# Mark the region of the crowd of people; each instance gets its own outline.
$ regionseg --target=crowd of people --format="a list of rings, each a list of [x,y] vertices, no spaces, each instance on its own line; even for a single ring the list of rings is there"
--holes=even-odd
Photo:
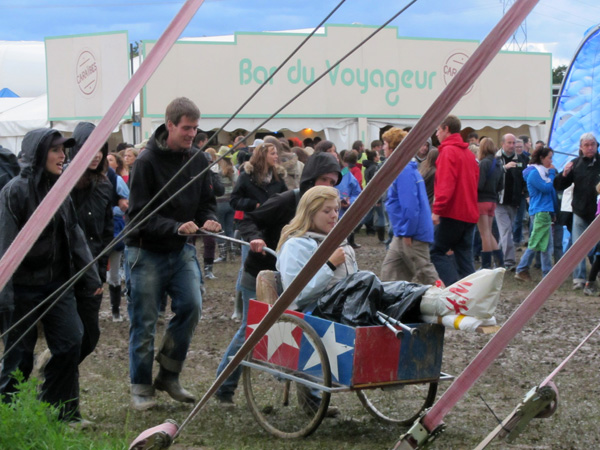
[[[130,325],[129,354],[132,408],[142,411],[156,406],[155,390],[164,391],[179,402],[195,402],[195,396],[181,385],[179,379],[194,332],[202,312],[202,300],[208,281],[219,276],[215,266],[239,250],[234,244],[203,236],[203,268],[197,254],[196,237],[202,230],[244,240],[236,292],[240,327],[224,354],[216,374],[220,374],[244,342],[249,300],[256,297],[256,279],[261,270],[280,270],[284,286],[288,285],[364,188],[411,130],[390,127],[366,149],[360,140],[344,151],[329,140],[265,137],[248,144],[239,136],[230,144],[211,149],[208,135],[197,131],[201,112],[192,101],[181,96],[167,106],[164,122],[149,139],[136,146],[122,143],[112,153],[104,144],[0,294],[0,329],[5,335],[5,353],[0,376],[0,392],[8,402],[15,390],[14,370],[20,370],[26,378],[31,374],[38,327],[25,331],[39,319],[42,323],[50,357],[44,368],[41,398],[59,407],[62,419],[79,425],[85,422],[79,411],[79,364],[94,350],[100,336],[99,315],[104,283],[108,284],[113,321],[122,321],[121,298],[125,292]],[[413,281],[426,285],[450,285],[481,268],[505,267],[518,281],[531,282],[530,267],[539,262],[544,277],[562,254],[563,224],[576,241],[600,210],[596,199],[600,185],[600,159],[597,140],[591,132],[581,136],[579,154],[558,173],[552,163],[553,150],[538,142],[534,150],[528,136],[503,135],[498,149],[492,138],[470,134],[463,139],[459,117],[448,115],[388,189],[297,298],[295,308],[311,312],[318,298],[358,270],[355,253],[361,248],[354,238],[363,226],[387,248],[380,275],[383,281]],[[93,123],[79,123],[70,139],[53,129],[31,130],[23,140],[20,165],[7,156],[1,172],[0,213],[0,257],[57,180],[94,130]],[[573,288],[595,296],[600,259],[596,257],[588,277],[584,260],[573,273]],[[223,404],[231,406],[241,373],[239,367],[219,389],[215,397]],[[172,314],[157,352],[154,347],[156,325],[170,296]],[[102,252],[128,223],[139,224],[108,252]],[[64,283],[93,260],[97,260],[70,289]],[[57,300],[45,315],[33,309],[51,295]],[[527,246],[517,267],[517,255],[526,239]],[[524,218],[529,216],[529,233],[524,233]],[[264,248],[278,249],[278,260]],[[153,378],[154,359],[159,366]]]

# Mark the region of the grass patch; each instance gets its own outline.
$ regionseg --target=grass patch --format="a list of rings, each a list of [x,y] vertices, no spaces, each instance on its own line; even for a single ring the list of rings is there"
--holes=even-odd
[[[71,428],[68,424],[58,419],[59,414],[57,408],[45,402],[38,400],[38,387],[40,383],[35,378],[24,382],[22,374],[16,373],[16,377],[18,381],[16,393],[11,395],[11,403],[0,402],[0,448],[23,449],[88,449],[92,450],[109,449],[124,449],[128,447],[122,439],[117,439],[106,435],[88,434],[88,430],[79,430]]]

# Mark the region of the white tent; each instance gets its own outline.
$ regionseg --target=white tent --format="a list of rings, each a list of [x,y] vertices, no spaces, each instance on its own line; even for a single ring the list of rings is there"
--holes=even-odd
[[[0,89],[4,88],[8,88],[21,97],[36,97],[46,92],[46,71],[44,42],[36,41],[0,41]]]
[[[78,122],[76,121],[62,121],[49,123],[48,118],[47,105],[47,95],[44,94],[37,97],[27,98],[0,98],[0,145],[12,151],[16,154],[20,151],[23,138],[27,132],[37,128],[44,128],[51,127],[62,132],[71,133],[74,129]],[[125,142],[133,142],[133,128],[131,123],[125,123],[121,122],[114,133],[121,131]],[[97,124],[100,121],[91,121]]]
[[[0,98],[0,145],[11,150],[16,154],[20,149],[22,140],[25,134],[32,129],[49,127],[49,123],[47,119],[47,97],[45,94],[37,97],[19,98]]]

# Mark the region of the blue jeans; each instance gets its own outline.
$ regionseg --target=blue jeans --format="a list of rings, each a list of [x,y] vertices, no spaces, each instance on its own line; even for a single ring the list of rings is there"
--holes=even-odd
[[[134,394],[143,395],[152,395],[152,369],[154,354],[154,341],[160,303],[164,293],[169,294],[172,300],[171,306],[174,316],[169,323],[156,359],[164,369],[177,373],[181,371],[194,331],[201,315],[202,305],[202,298],[200,290],[201,278],[195,247],[186,243],[181,251],[166,253],[157,253],[135,247],[126,247],[125,255],[129,276],[126,282],[128,291],[128,311],[130,318],[130,342],[129,346],[130,366],[130,376]]]
[[[525,197],[523,196],[517,210],[515,218],[513,224],[512,228],[513,236],[513,242],[515,246],[520,245],[523,239],[523,221],[525,212],[527,208],[527,202]]]
[[[553,251],[554,261],[555,265],[564,254],[563,250],[563,246],[564,226],[562,225],[556,224],[552,226],[553,230],[553,237],[554,247]]]
[[[554,225],[550,230],[549,240],[548,245],[546,251],[540,252],[541,259],[542,275],[546,276],[552,267],[552,256],[554,252],[553,231]],[[536,255],[536,250],[529,249],[528,247],[526,251],[523,255],[516,269],[517,274],[524,271],[524,270],[528,270]],[[533,215],[531,224],[533,224]]]
[[[225,368],[229,362],[229,358],[235,355],[244,343],[247,324],[249,301],[252,298],[256,298],[256,290],[251,290],[242,286],[241,289],[243,304],[243,313],[241,325],[229,345],[217,369],[217,377]],[[219,388],[216,395],[223,398],[232,397],[238,384],[242,371],[242,367],[240,364]]]
[[[465,277],[475,271],[472,252],[473,238],[475,224],[444,217],[440,217],[440,223],[435,227],[434,234],[434,240],[430,251],[431,261],[434,265],[442,281],[448,286]],[[450,256],[446,254],[449,250],[453,250],[454,255]]]
[[[241,290],[241,280],[242,274],[244,267],[245,261],[249,252],[249,245],[241,245],[241,263],[236,282],[236,292],[240,292]]]
[[[234,223],[234,209],[230,206],[229,202],[217,202],[217,216],[219,222],[223,228],[225,235],[229,237],[233,237],[234,233],[233,227]],[[224,242],[223,240],[219,242]]]
[[[578,240],[581,235],[585,230],[591,223],[577,215],[573,214],[572,241],[574,243]],[[573,282],[586,282],[586,259],[584,258],[578,265],[575,269],[573,273]]]
[[[361,222],[360,225],[365,225],[377,227],[384,228],[386,223],[386,219],[383,208],[383,203],[378,206],[373,206]],[[377,215],[377,219],[375,222],[374,220],[375,213]]]

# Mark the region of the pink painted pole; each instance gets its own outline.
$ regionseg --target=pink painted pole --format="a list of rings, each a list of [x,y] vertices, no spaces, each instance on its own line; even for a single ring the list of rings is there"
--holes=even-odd
[[[37,239],[91,162],[98,149],[104,144],[135,97],[158,67],[171,48],[205,0],[187,0],[181,9],[159,39],[156,44],[122,91],[88,139],[68,168],[68,176],[61,176],[17,236],[0,261],[0,291],[4,287]]]

